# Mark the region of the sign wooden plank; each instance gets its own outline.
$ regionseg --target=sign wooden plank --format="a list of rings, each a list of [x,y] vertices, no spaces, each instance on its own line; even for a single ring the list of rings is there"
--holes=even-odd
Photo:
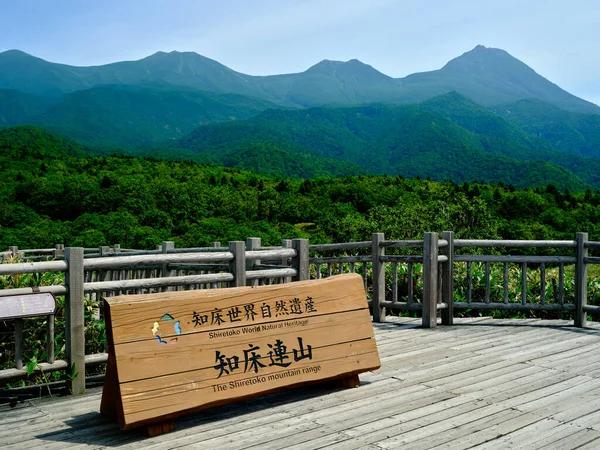
[[[53,315],[56,310],[56,304],[54,296],[50,293],[35,293],[28,294],[0,297],[0,319],[11,319],[49,315]]]
[[[380,364],[361,276],[350,274],[319,280],[271,286],[192,291],[116,297],[107,299],[109,355],[110,376],[106,378],[102,412],[116,416],[122,429],[166,420],[191,411],[296,385],[344,377],[379,368]]]

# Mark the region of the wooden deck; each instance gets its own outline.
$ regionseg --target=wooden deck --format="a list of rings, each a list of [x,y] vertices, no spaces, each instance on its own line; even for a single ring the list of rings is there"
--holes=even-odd
[[[389,319],[391,323],[374,325],[383,367],[379,371],[361,375],[362,386],[356,389],[328,390],[322,387],[301,388],[209,410],[178,419],[175,432],[147,439],[138,431],[120,432],[115,424],[107,422],[99,413],[101,391],[95,388],[82,397],[53,398],[30,401],[14,407],[0,406],[0,449],[36,449],[91,448],[138,448],[151,449],[196,448],[210,449],[275,448],[314,449],[326,447],[344,449],[430,448],[527,449],[568,449],[573,448],[600,449],[600,324],[592,324],[586,329],[577,329],[562,321],[516,320],[456,319],[456,326],[425,330],[419,327],[420,319]]]

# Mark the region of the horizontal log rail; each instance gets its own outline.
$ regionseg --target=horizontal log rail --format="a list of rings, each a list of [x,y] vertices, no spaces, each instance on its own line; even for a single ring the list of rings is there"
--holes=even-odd
[[[101,257],[84,261],[84,269],[89,270],[107,268],[116,268],[120,267],[133,268],[144,265],[178,263],[205,262],[230,261],[234,259],[234,255],[230,252],[219,252],[217,253],[200,253],[178,254],[166,254],[146,255],[111,257]]]
[[[262,250],[246,251],[246,260],[258,260],[267,259],[284,258],[288,258],[296,256],[297,252],[293,249],[280,249],[276,250]]]
[[[310,245],[309,248],[312,251],[330,251],[343,250],[365,248],[371,248],[371,241],[363,241],[361,242],[342,243],[322,244]]]
[[[541,264],[542,263],[554,263],[573,264],[577,261],[575,257],[565,256],[520,256],[518,255],[512,256],[480,255],[454,255],[454,262],[500,262],[523,263]]]
[[[162,287],[185,286],[187,285],[226,282],[234,281],[235,275],[228,273],[222,273],[218,274],[194,275],[174,277],[152,278],[134,279],[130,280],[112,281],[84,283],[84,293],[112,291],[124,291],[134,289],[146,289]]]
[[[293,277],[297,276],[297,270],[290,268],[284,268],[282,269],[267,269],[248,271],[246,273],[246,279],[249,280],[263,279],[274,278],[289,277]]]
[[[68,369],[69,365],[67,361],[63,360],[57,360],[52,363],[40,363],[36,365],[32,373],[34,375],[55,372]],[[0,382],[16,379],[24,378],[29,375],[27,369],[6,369],[4,370],[0,370]],[[85,367],[91,367],[107,363],[108,359],[108,353],[98,353],[96,354],[90,354],[85,356]]]
[[[64,261],[49,261],[47,262],[34,262],[24,263],[0,264],[0,275],[10,275],[25,274],[49,272],[65,272],[69,265]]]
[[[67,294],[68,290],[66,286],[62,285],[53,285],[51,286],[46,286],[21,288],[17,288],[0,290],[0,298],[8,296],[21,295],[30,294],[38,292],[43,293],[51,293],[56,296],[59,295],[63,295]]]
[[[540,240],[480,240],[456,239],[454,242],[455,247],[487,247],[520,248],[528,247],[529,248],[576,248],[576,241],[558,240],[550,240],[546,241]]]
[[[408,240],[404,241],[383,241],[378,244],[382,248],[423,248],[424,244],[424,241],[414,240]]]
[[[574,311],[576,306],[575,304],[542,304],[530,303],[524,304],[518,303],[474,302],[467,303],[465,302],[454,302],[454,308],[465,310],[469,309],[476,310],[497,310],[520,311]]]

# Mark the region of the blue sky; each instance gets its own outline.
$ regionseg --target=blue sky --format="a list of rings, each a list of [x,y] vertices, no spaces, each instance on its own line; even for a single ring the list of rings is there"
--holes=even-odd
[[[18,49],[50,61],[74,65],[96,65],[123,60],[139,59],[159,51],[193,51],[218,61],[237,71],[254,75],[300,72],[324,59],[345,60],[356,58],[393,77],[400,77],[416,72],[438,69],[451,59],[471,49],[478,44],[504,49],[556,84],[576,95],[600,105],[600,0],[592,0],[249,0],[0,0],[0,51]]]

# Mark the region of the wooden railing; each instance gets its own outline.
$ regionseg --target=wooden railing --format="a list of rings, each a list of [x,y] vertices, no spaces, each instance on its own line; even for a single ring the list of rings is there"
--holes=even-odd
[[[162,290],[209,289],[231,286],[245,286],[247,282],[251,284],[271,284],[308,279],[308,241],[300,239],[285,241],[281,247],[260,247],[260,240],[248,239],[249,251],[242,241],[230,242],[227,248],[174,249],[171,242],[164,243],[161,251],[145,251],[115,252],[99,250],[100,255],[85,257],[84,248],[65,248],[63,260],[0,264],[0,276],[15,275],[49,272],[64,273],[64,284],[0,290],[0,298],[37,292],[65,296],[65,326],[66,360],[54,360],[54,316],[48,317],[48,360],[36,363],[35,372],[42,373],[65,370],[73,375],[69,381],[70,389],[74,394],[85,392],[85,367],[107,362],[107,353],[85,355],[85,329],[84,316],[85,300],[95,296],[107,296],[157,292]],[[15,319],[15,368],[0,370],[0,382],[24,377],[28,374],[23,361],[23,335],[22,319]]]
[[[587,320],[587,314],[600,314],[600,305],[587,305],[588,283],[587,269],[589,264],[600,264],[600,257],[588,256],[589,249],[600,249],[600,242],[589,242],[586,233],[578,233],[573,241],[470,240],[454,239],[453,232],[443,232],[440,240],[437,233],[425,233],[423,241],[386,241],[383,234],[375,233],[370,241],[309,246],[313,256],[309,261],[316,278],[346,271],[357,271],[362,274],[372,308],[374,321],[381,322],[385,320],[386,309],[398,312],[417,311],[421,314],[423,327],[436,327],[438,311],[443,324],[452,324],[455,310],[470,310],[569,312],[573,314],[575,326],[584,327]],[[569,253],[558,255],[515,255],[481,254],[483,249],[495,248],[499,252],[505,252],[509,249],[525,249],[532,251],[543,249]],[[492,277],[490,267],[497,264],[502,264],[502,301],[491,301],[491,290]],[[519,267],[520,279],[520,297],[509,298],[509,267]],[[474,299],[474,294],[472,269],[474,264],[483,265],[484,271],[482,292]],[[539,294],[529,294],[528,273],[532,270],[539,272]],[[554,294],[550,298],[546,295],[548,266],[558,272],[552,286]],[[573,271],[572,285],[565,285],[565,269],[567,265]],[[461,299],[455,283],[464,281],[466,285],[465,297]],[[389,252],[394,249],[409,249],[414,251],[402,254]],[[399,265],[405,274],[403,282],[399,283]],[[462,265],[466,266],[464,279],[460,278],[459,270]],[[420,285],[420,295],[415,295],[416,287]],[[402,296],[399,292],[401,286],[405,288]],[[467,253],[463,251],[469,249],[473,252]],[[566,301],[567,294],[571,301]]]
[[[439,315],[443,325],[451,325],[456,311],[540,311],[573,314],[575,326],[584,327],[588,314],[600,314],[600,305],[587,305],[588,283],[587,269],[590,264],[600,264],[600,257],[589,256],[589,250],[600,249],[600,242],[589,242],[586,233],[578,233],[574,241],[455,240],[453,232],[443,232],[440,237],[437,233],[425,233],[423,240],[386,240],[382,233],[374,233],[370,241],[347,243],[308,245],[307,239],[284,240],[280,247],[262,247],[259,238],[250,238],[243,242],[230,242],[226,249],[219,246],[176,250],[172,242],[164,242],[157,250],[145,251],[122,249],[117,246],[94,249],[72,248],[39,249],[35,253],[12,248],[5,254],[18,255],[33,262],[0,264],[0,275],[52,272],[65,273],[65,283],[60,285],[0,290],[0,297],[35,292],[50,292],[57,296],[65,296],[66,356],[64,360],[53,360],[54,320],[48,319],[48,360],[37,365],[36,372],[67,370],[77,374],[69,383],[72,393],[81,393],[84,389],[84,367],[106,362],[106,354],[85,354],[84,303],[86,299],[95,298],[101,306],[103,297],[181,289],[211,289],[224,287],[278,283],[325,277],[340,273],[356,272],[362,276],[374,322],[384,322],[387,311],[419,314],[424,327],[436,327]],[[22,326],[15,326],[15,368],[0,371],[0,381],[24,377],[27,373],[23,366]],[[512,248],[539,254],[505,255]],[[52,261],[35,261],[52,250]],[[520,283],[519,294],[508,288],[516,282]],[[539,275],[539,281],[528,280],[534,272]],[[477,268],[483,274],[478,280],[474,273]]]

